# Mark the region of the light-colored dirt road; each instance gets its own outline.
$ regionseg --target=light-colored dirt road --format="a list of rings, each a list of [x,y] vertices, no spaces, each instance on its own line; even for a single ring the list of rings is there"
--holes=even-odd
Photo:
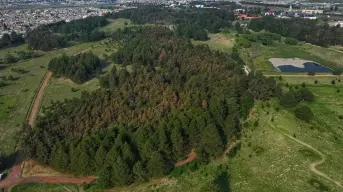
[[[39,108],[40,102],[43,96],[45,87],[46,87],[52,74],[52,73],[48,71],[44,80],[39,90],[39,91],[34,100],[34,103],[31,110],[29,119],[28,120],[28,124],[32,126],[33,126],[37,113]]]

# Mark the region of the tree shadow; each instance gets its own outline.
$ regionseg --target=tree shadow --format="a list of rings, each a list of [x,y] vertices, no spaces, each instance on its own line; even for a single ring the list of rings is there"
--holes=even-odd
[[[229,181],[229,175],[227,171],[220,171],[222,172],[218,173],[214,181],[214,182],[218,187],[219,185],[219,191],[223,192],[227,192],[231,191],[231,189]]]
[[[3,164],[0,168],[0,172],[1,171],[8,169],[9,169],[15,165],[20,163],[21,161],[20,155],[19,152],[15,152],[11,154],[4,157]]]

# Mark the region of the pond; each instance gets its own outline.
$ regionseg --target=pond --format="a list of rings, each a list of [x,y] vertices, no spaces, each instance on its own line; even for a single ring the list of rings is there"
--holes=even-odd
[[[326,67],[322,65],[315,63],[307,62],[302,65],[304,65],[303,69],[302,67],[298,67],[290,65],[279,65],[277,68],[282,72],[316,72],[332,72],[332,69]]]

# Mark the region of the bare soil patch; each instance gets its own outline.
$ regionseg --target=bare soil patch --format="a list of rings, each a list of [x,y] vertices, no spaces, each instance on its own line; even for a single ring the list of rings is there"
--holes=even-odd
[[[179,167],[183,165],[196,159],[197,155],[194,148],[193,148],[191,152],[190,154],[189,152],[187,159],[180,161],[175,164],[175,167]]]

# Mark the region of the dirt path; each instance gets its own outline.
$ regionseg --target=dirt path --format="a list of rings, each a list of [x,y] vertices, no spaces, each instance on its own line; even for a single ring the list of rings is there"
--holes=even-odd
[[[175,164],[175,167],[179,167],[196,159],[197,155],[194,148],[193,148],[191,152],[190,154],[189,152],[187,159],[180,161]]]
[[[294,141],[312,150],[320,155],[321,159],[313,162],[309,164],[309,169],[314,173],[317,175],[322,177],[334,183],[339,187],[343,189],[343,185],[339,182],[334,180],[324,173],[316,169],[316,166],[318,166],[326,162],[326,156],[321,152],[309,144],[295,138],[290,135],[279,130],[274,126],[270,123],[269,124],[273,129],[277,131]]]
[[[38,93],[35,98],[33,106],[31,110],[29,119],[28,120],[28,124],[32,126],[34,124],[35,118],[37,114],[39,108],[40,102],[43,96],[45,87],[46,87],[50,78],[52,74],[52,73],[48,71],[44,80],[40,88]]]

